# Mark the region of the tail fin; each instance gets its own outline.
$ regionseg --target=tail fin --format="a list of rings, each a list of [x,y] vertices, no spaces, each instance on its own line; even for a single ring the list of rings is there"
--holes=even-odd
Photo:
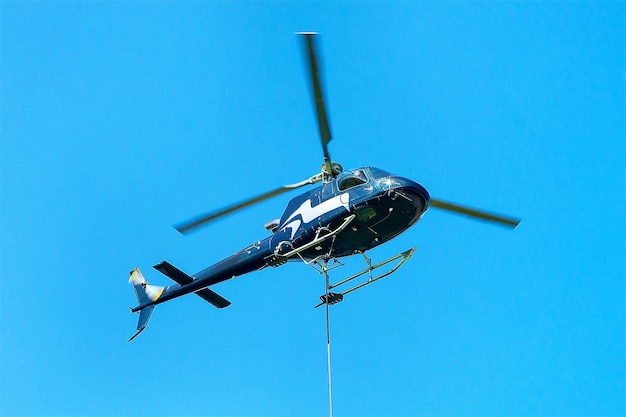
[[[129,281],[133,284],[139,307],[130,310],[133,312],[138,312],[140,314],[137,327],[137,331],[128,341],[130,342],[142,332],[147,326],[155,307],[152,303],[158,299],[164,291],[164,287],[155,286],[149,284],[139,269],[135,268],[131,273]]]
[[[151,305],[142,309],[139,313],[140,314],[136,333],[127,340],[130,342],[140,334],[146,328],[155,307],[155,305]]]

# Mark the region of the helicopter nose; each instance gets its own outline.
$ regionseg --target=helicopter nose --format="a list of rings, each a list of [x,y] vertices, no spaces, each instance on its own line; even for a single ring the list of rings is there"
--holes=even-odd
[[[420,184],[412,180],[406,178],[400,177],[399,179],[401,184],[404,191],[405,192],[419,196],[427,205],[430,201],[430,196],[427,190]]]
[[[411,199],[416,198],[422,201],[425,207],[430,203],[430,196],[427,190],[420,184],[408,178],[396,176],[392,176],[381,181],[382,190],[394,191],[408,195]]]

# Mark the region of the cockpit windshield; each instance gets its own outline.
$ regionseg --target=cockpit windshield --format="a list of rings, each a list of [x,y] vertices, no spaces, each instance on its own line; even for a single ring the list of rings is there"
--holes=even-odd
[[[338,178],[338,187],[340,191],[346,190],[355,186],[366,183],[368,179],[365,173],[362,169],[354,169],[356,170],[346,171],[341,174],[340,178]]]
[[[377,168],[373,167],[369,167],[370,174],[373,179],[382,178],[391,176],[392,175],[388,172],[384,170]]]

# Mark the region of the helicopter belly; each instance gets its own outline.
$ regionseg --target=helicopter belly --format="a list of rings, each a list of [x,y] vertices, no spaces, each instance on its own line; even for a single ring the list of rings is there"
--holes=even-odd
[[[338,257],[349,256],[359,251],[364,252],[385,242],[395,237],[417,222],[428,207],[427,198],[417,190],[404,189],[400,192],[386,192],[380,195],[355,203],[349,210],[355,217],[350,226],[337,235],[334,240],[325,242],[303,253],[304,258],[313,259],[321,255],[331,253],[332,256]],[[345,219],[345,213],[332,219],[327,219],[323,223],[327,224],[329,229],[333,230]]]

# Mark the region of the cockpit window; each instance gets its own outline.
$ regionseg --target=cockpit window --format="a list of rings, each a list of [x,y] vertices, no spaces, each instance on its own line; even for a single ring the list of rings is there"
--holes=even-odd
[[[338,181],[338,187],[340,191],[346,190],[355,186],[366,183],[368,179],[364,171],[360,169],[356,169],[356,170],[344,172]]]
[[[388,172],[384,170],[377,168],[373,167],[370,167],[369,170],[371,174],[372,178],[382,178],[391,176],[392,175]]]

